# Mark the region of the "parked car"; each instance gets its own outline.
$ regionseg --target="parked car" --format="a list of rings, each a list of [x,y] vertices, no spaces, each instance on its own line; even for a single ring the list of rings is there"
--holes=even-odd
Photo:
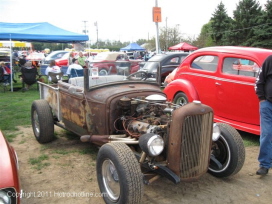
[[[66,53],[59,58],[55,60],[56,65],[60,67],[65,66],[69,66],[69,60],[70,52],[68,52]]]
[[[10,57],[10,49],[8,48],[0,48],[0,57]]]
[[[11,145],[8,142],[0,130],[0,147],[1,151],[0,156],[0,203],[20,204],[20,195],[21,191],[20,187],[19,176],[18,171],[19,173],[19,168],[17,155],[15,151]]]
[[[41,64],[44,59],[45,59],[45,55],[46,54],[37,52],[34,52],[30,53],[30,54],[26,56],[26,60],[29,61],[35,62],[36,66],[42,65]]]
[[[82,142],[90,142],[100,146],[96,160],[96,167],[97,179],[100,190],[106,203],[141,203],[144,191],[144,183],[149,184],[161,176],[165,177],[174,183],[196,180],[207,172],[217,177],[228,177],[239,172],[243,165],[245,157],[245,151],[242,138],[236,130],[227,124],[219,123],[213,123],[213,109],[197,101],[181,106],[167,102],[165,94],[161,90],[159,82],[149,77],[146,72],[139,71],[126,76],[122,74],[109,72],[107,76],[100,76],[89,69],[84,69],[84,77],[70,78],[68,82],[60,81],[56,84],[47,84],[39,82],[40,88],[40,99],[33,101],[31,108],[31,118],[33,130],[36,140],[40,143],[46,143],[54,140],[54,125],[73,132],[79,136]]]
[[[47,65],[47,66],[49,65],[51,60],[56,60],[62,58],[64,54],[69,53],[69,51],[65,51],[61,50],[59,51],[54,51],[50,53],[50,54],[46,56],[42,63],[42,65]]]
[[[25,50],[21,50],[23,51],[18,51],[18,57],[25,56],[27,56],[29,53],[29,51]]]
[[[126,75],[133,73],[139,70],[139,63],[143,60],[139,60],[129,59],[128,56],[123,52],[101,52],[103,53],[98,53],[95,57],[90,63],[90,67],[97,67],[99,70],[99,75],[106,75],[110,72],[115,73],[119,72],[124,73],[125,71]]]
[[[66,53],[59,58],[55,60],[57,66],[63,67],[64,66],[69,66],[69,62],[70,52]],[[78,51],[74,51],[73,53],[73,57],[76,58],[80,57],[79,56],[78,54],[80,53]],[[88,61],[89,57],[89,53],[87,52],[82,52],[85,57],[86,57],[86,61]]]
[[[164,90],[168,99],[176,104],[185,104],[194,100],[199,100],[203,103],[212,107],[214,111],[215,116],[214,118],[216,122],[223,122],[231,125],[239,130],[259,135],[260,134],[259,109],[259,102],[254,89],[257,74],[259,69],[267,56],[272,55],[272,50],[246,47],[220,46],[218,47],[211,47],[200,49],[194,52],[184,60],[177,70],[174,79]]]
[[[152,77],[156,78],[157,72],[157,67],[160,66],[162,67],[160,75],[161,82],[165,82],[164,81],[168,74],[170,74],[174,69],[180,65],[180,64],[185,58],[188,54],[189,53],[181,52],[176,52],[172,53],[158,54],[155,55],[146,62],[144,64],[142,68],[141,67],[141,71],[145,71],[149,73],[151,77]]]
[[[168,74],[164,80],[164,81],[163,85],[166,86],[172,81],[173,81],[177,70],[178,70],[178,67],[176,68],[169,74]]]

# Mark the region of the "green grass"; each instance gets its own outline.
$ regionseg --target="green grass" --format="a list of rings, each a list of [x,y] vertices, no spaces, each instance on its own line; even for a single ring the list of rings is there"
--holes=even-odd
[[[65,155],[76,152],[75,150],[70,150],[56,149],[57,150],[53,150],[52,153],[60,154],[61,155]]]
[[[48,160],[49,159],[48,155],[43,154],[38,157],[36,158],[29,158],[28,162],[32,165],[33,165],[33,168],[39,170],[43,169],[42,168],[50,165],[50,163],[46,162],[44,162],[44,160]]]
[[[259,138],[261,138],[257,135],[253,135],[255,134],[246,133],[241,131],[239,132],[242,136],[245,147],[252,146],[259,146]]]
[[[29,90],[25,92],[20,91],[12,92],[8,91],[4,93],[2,91],[0,94],[1,98],[0,103],[0,113],[1,117],[0,124],[0,128],[5,134],[5,131],[14,131],[18,130],[16,126],[22,126],[31,125],[31,105],[34,100],[39,99],[39,92],[36,88],[36,84],[34,84],[35,88],[33,87]]]
[[[7,137],[8,142],[13,142],[14,138],[16,138],[17,134],[12,133],[14,132],[10,132],[6,134],[5,135],[6,139]]]

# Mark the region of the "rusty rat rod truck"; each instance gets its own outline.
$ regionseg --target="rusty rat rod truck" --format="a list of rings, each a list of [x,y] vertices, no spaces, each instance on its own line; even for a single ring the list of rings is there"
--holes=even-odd
[[[113,74],[109,71],[105,76],[98,76],[95,68],[85,68],[83,77],[70,78],[68,82],[60,81],[56,84],[47,84],[39,82],[40,90],[40,99],[32,102],[31,117],[34,134],[39,143],[46,143],[52,141],[54,137],[54,125],[64,128],[77,134],[83,142],[90,142],[99,146],[96,167],[98,184],[105,203],[141,203],[144,191],[144,184],[149,184],[160,177],[166,177],[174,183],[199,179],[202,175],[208,172],[217,177],[228,177],[239,172],[243,165],[245,158],[245,151],[240,134],[233,128],[226,124],[213,122],[213,109],[197,101],[181,106],[168,102],[160,86],[160,69],[156,78],[149,78],[149,74],[140,70],[131,74],[128,66],[126,71]]]

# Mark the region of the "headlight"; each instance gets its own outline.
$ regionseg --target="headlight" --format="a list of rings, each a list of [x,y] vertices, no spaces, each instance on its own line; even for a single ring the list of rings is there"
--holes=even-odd
[[[16,197],[21,195],[17,195],[19,194],[15,192],[17,191],[13,188],[4,188],[6,189],[1,189],[0,192],[0,204],[10,204],[17,203],[16,201],[18,197]]]
[[[150,156],[157,156],[163,151],[164,147],[164,142],[161,136],[152,133],[149,133],[142,135],[139,140],[139,144],[142,150]]]
[[[213,141],[217,141],[219,138],[221,134],[221,132],[219,127],[215,122],[213,125],[213,132],[212,139]]]
[[[12,197],[8,196],[8,193],[4,191],[0,190],[0,203],[3,204],[11,204],[11,198]]]

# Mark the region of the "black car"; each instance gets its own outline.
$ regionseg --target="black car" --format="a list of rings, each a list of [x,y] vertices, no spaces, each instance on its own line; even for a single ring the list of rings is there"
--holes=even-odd
[[[143,67],[139,69],[141,70],[139,71],[144,71],[146,72],[151,76],[155,78],[156,78],[158,65],[159,66],[161,66],[161,82],[163,82],[168,74],[172,72],[176,67],[178,67],[183,60],[189,53],[181,52],[173,52],[175,53],[171,53],[157,54],[151,58],[146,62],[145,62]]]

